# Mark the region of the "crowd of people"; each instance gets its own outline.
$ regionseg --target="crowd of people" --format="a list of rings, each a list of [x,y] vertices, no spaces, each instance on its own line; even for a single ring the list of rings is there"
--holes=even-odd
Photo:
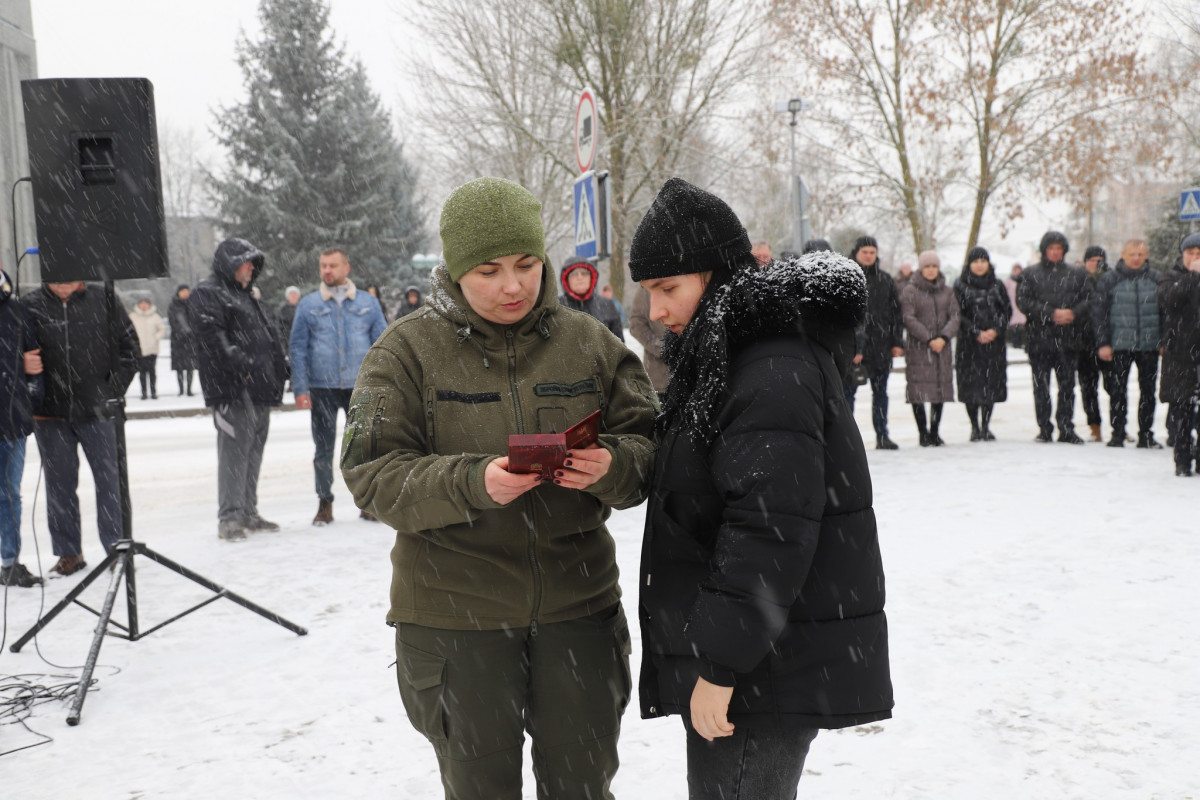
[[[1084,444],[1074,425],[1075,385],[1077,381],[1091,441],[1103,443],[1100,387],[1108,396],[1109,447],[1163,448],[1152,433],[1157,399],[1168,405],[1167,428],[1177,476],[1191,476],[1197,466],[1197,370],[1200,360],[1195,324],[1200,308],[1200,233],[1182,239],[1177,260],[1162,272],[1148,267],[1148,243],[1137,238],[1125,242],[1118,263],[1110,268],[1104,248],[1089,246],[1080,265],[1068,263],[1069,242],[1061,232],[1050,231],[1040,240],[1040,260],[1026,269],[1016,263],[1006,279],[1000,279],[986,248],[972,248],[954,285],[947,285],[937,252],[920,253],[916,271],[903,262],[892,277],[878,265],[878,244],[872,236],[859,236],[848,254],[861,268],[868,286],[867,316],[857,333],[856,353],[845,381],[846,400],[852,409],[859,385],[871,384],[872,418],[877,450],[899,449],[889,435],[887,385],[895,358],[904,357],[907,401],[911,404],[921,446],[943,446],[939,428],[946,402],[962,402],[970,421],[970,441],[995,441],[991,420],[995,404],[1007,400],[1007,347],[1024,348],[1032,370],[1038,442],[1059,442]],[[1134,366],[1138,372],[1137,437],[1128,434],[1128,384]],[[630,330],[648,347],[662,334],[645,330],[644,312],[636,302]],[[760,268],[771,268],[770,246],[761,241],[753,250]],[[816,239],[805,243],[805,253],[831,249],[827,241]],[[1051,396],[1051,379],[1057,384],[1057,403]]]
[[[638,288],[628,312],[628,330],[645,348],[640,359],[624,345],[625,311],[588,261],[568,261],[556,276],[547,258],[539,203],[510,180],[482,178],[455,189],[443,206],[439,228],[445,258],[433,271],[429,296],[407,287],[390,326],[376,286],[355,287],[350,255],[335,246],[320,252],[315,292],[289,287],[277,312],[267,307],[255,285],[266,258],[254,244],[233,237],[218,245],[208,278],[177,290],[169,308],[172,366],[183,396],[197,371],[218,439],[218,538],[229,543],[280,527],[258,513],[257,483],[271,415],[289,384],[298,409],[310,411],[317,527],[331,523],[338,410],[346,416],[339,467],[362,518],[396,530],[388,623],[394,627],[399,690],[411,723],[432,745],[448,796],[520,797],[522,740],[530,734],[539,793],[611,797],[621,717],[633,693],[630,640],[606,518],[613,511],[648,501],[638,602],[643,648],[638,697],[642,716],[678,715],[684,720],[690,797],[792,797],[817,731],[887,719],[892,707],[883,575],[863,441],[852,414],[857,388],[870,384],[876,448],[897,450],[888,430],[888,381],[900,356],[920,446],[939,448],[945,403],[963,402],[975,442],[993,441],[993,407],[1007,399],[1007,344],[1023,345],[1032,367],[1038,442],[1084,443],[1072,423],[1078,374],[1092,440],[1101,440],[1098,384],[1110,395],[1111,448],[1126,446],[1127,381],[1135,365],[1139,375],[1137,448],[1160,448],[1152,433],[1158,366],[1178,476],[1195,468],[1200,355],[1200,233],[1184,238],[1177,261],[1164,275],[1147,267],[1147,244],[1131,239],[1112,270],[1097,246],[1075,267],[1062,233],[1045,234],[1037,263],[1001,281],[986,249],[974,247],[952,286],[933,250],[887,274],[874,237],[859,237],[846,257],[814,239],[800,253],[774,259],[721,199],[676,177],[663,186],[632,237],[627,267]],[[84,569],[77,492],[80,446],[95,476],[100,543],[110,553],[122,533],[114,421],[136,373],[145,399],[158,397],[155,366],[166,323],[147,299],[128,314],[96,283],[47,283],[18,300],[0,271],[0,367],[6,412],[0,416],[0,546],[4,585],[33,586],[42,580],[20,565],[20,486],[26,437],[35,434],[45,472],[55,574]],[[593,414],[601,419],[594,441],[565,449],[548,472],[525,472],[507,459],[509,434],[560,435]]]

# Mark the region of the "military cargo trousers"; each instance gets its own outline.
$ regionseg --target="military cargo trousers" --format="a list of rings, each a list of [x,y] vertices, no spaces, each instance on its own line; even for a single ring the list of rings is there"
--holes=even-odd
[[[504,630],[465,631],[438,629],[405,623],[396,625],[397,675],[400,694],[411,724],[435,747],[446,800],[520,800],[522,796],[522,751],[525,731],[530,735],[538,798],[612,798],[610,786],[618,766],[617,744],[621,717],[629,700],[632,684],[629,664],[630,642],[627,620],[619,605],[577,620]]]

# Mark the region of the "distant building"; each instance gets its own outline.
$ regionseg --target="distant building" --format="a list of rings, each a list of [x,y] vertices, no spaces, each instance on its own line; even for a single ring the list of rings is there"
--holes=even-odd
[[[14,274],[16,255],[14,249],[18,244],[22,249],[36,245],[36,233],[33,219],[31,191],[25,183],[17,192],[17,244],[12,241],[13,211],[11,201],[14,182],[29,175],[20,81],[37,77],[36,55],[30,0],[0,0],[0,260],[10,274]],[[28,285],[37,280],[36,257],[29,257],[21,265],[21,284]]]
[[[217,246],[224,237],[216,219],[202,216],[190,217],[168,216],[165,221],[167,238],[169,277],[157,279],[133,279],[119,281],[117,285],[126,303],[131,303],[137,298],[148,296],[160,312],[166,309],[178,285],[183,284],[192,286],[211,273],[212,258]]]
[[[1068,233],[1072,233],[1072,257],[1082,257],[1083,250],[1090,244],[1097,244],[1106,248],[1110,264],[1115,264],[1120,255],[1122,246],[1126,240],[1147,237],[1152,229],[1161,223],[1164,203],[1168,198],[1177,197],[1183,184],[1134,176],[1124,178],[1111,178],[1102,185],[1090,216],[1085,212],[1077,215]]]

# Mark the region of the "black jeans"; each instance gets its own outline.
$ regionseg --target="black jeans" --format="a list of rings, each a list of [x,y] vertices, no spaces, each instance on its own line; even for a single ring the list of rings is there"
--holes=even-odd
[[[311,431],[315,446],[314,465],[316,493],[320,499],[332,502],[334,498],[332,492],[333,474],[332,461],[337,438],[337,426],[338,410],[347,413],[353,389],[332,389],[311,387],[310,391],[311,407]]]
[[[38,419],[34,424],[46,482],[47,496],[47,518],[54,556],[82,555],[81,522],[78,494],[79,461],[78,452],[81,447],[92,471],[95,488],[98,532],[106,553],[111,552],[123,531],[115,428],[112,420],[104,419],[74,424],[60,419]]]
[[[749,728],[744,724],[736,725],[732,735],[709,742],[696,733],[689,718],[685,715],[683,719],[687,734],[689,800],[794,800],[809,748],[818,733],[818,729],[803,729],[788,731]]]
[[[1106,393],[1109,388],[1109,363],[1101,361],[1094,350],[1079,353],[1077,367],[1081,402],[1089,426],[1101,424],[1102,418],[1099,400],[1099,388],[1102,377]]]
[[[868,372],[869,383],[872,391],[872,422],[877,438],[887,436],[888,403],[887,384],[891,369],[888,367],[881,370]],[[852,377],[845,381],[843,386],[848,406],[853,414],[855,397],[858,386]]]
[[[1058,406],[1055,416],[1061,433],[1073,432],[1074,393],[1076,368],[1078,355],[1075,351],[1030,351],[1029,357],[1033,378],[1033,388],[1036,418],[1040,431],[1048,436],[1054,431],[1051,422],[1050,374],[1053,370],[1058,386]]]
[[[1139,392],[1138,413],[1139,436],[1148,436],[1152,431],[1155,409],[1155,393],[1159,356],[1157,351],[1115,351],[1110,369],[1106,377],[1106,389],[1110,397],[1110,417],[1114,435],[1120,432],[1123,436],[1126,426],[1128,403],[1128,380],[1133,365],[1137,364]]]

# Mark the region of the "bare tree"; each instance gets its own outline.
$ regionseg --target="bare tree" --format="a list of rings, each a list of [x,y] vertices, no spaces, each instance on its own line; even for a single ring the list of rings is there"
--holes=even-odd
[[[160,170],[165,214],[169,217],[190,217],[213,214],[214,208],[206,189],[206,173],[209,167],[198,154],[202,151],[203,139],[194,129],[178,128],[166,122],[160,122],[158,136]]]
[[[430,96],[428,122],[454,126],[456,134],[445,143],[451,169],[464,179],[485,171],[518,180],[543,201],[549,235],[558,236],[572,230],[569,187],[577,172],[573,157],[573,100],[585,85],[596,93],[602,140],[597,166],[609,169],[613,236],[612,274],[623,275],[628,242],[639,211],[648,205],[660,183],[675,173],[712,168],[708,157],[721,146],[710,123],[755,65],[754,43],[766,20],[757,0],[500,0],[483,4],[466,0],[418,0],[419,20],[441,58],[422,70],[422,82]],[[617,297],[624,298],[624,280],[612,280]]]
[[[876,212],[905,221],[915,252],[934,246],[948,185],[958,175],[960,154],[942,135],[947,119],[946,99],[936,91],[937,33],[928,14],[930,0],[773,0],[774,17],[782,32],[779,56],[804,66],[797,78],[807,84],[807,95],[814,98],[817,106],[805,131],[832,151],[856,182],[860,202]]]
[[[989,203],[1000,202],[1003,220],[1020,216],[1022,191],[1032,187],[1051,196],[1066,196],[1078,208],[1093,202],[1095,190],[1111,175],[1153,158],[1156,146],[1153,108],[1160,107],[1171,89],[1151,81],[1138,45],[1139,32],[1129,0],[930,0],[925,11],[943,36],[945,58],[934,89],[954,106],[947,128],[969,130],[974,156],[969,178],[974,202],[966,248],[975,246]]]

